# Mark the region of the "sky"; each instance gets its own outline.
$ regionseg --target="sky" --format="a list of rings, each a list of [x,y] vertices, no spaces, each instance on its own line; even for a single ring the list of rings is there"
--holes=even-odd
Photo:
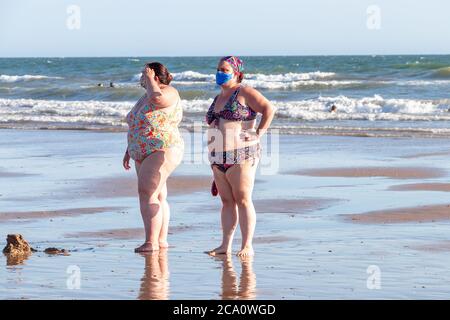
[[[0,57],[145,56],[220,56],[229,54],[245,56],[284,55],[420,54],[450,54],[450,0],[252,0],[230,1],[204,0],[70,0],[0,0]]]

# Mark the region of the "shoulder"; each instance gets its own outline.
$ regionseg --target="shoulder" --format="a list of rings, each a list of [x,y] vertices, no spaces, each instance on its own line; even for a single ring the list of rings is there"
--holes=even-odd
[[[170,85],[167,85],[162,88],[161,89],[162,92],[166,94],[174,95],[178,95],[178,90],[174,88],[174,87]]]
[[[181,100],[181,98],[177,89],[169,85],[166,86],[160,89],[166,98],[168,102],[173,103],[180,98]]]
[[[242,85],[240,89],[240,94],[246,101],[253,102],[262,100],[264,97],[259,91],[250,86],[244,85]]]
[[[260,95],[259,91],[250,86],[246,85],[241,85],[239,93],[245,98],[249,98],[256,97]]]

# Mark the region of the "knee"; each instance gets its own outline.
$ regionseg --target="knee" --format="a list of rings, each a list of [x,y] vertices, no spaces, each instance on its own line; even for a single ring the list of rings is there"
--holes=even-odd
[[[158,200],[157,185],[155,184],[148,183],[144,184],[138,184],[138,191],[139,197],[147,199],[147,198],[153,200]]]
[[[227,207],[231,208],[235,206],[236,206],[235,200],[231,197],[225,197],[221,196],[221,200],[223,207]]]
[[[158,195],[158,199],[161,203],[165,201],[166,201],[167,197],[167,192],[161,191]]]
[[[253,204],[252,201],[251,196],[246,194],[237,194],[235,197],[235,202],[238,207],[242,208],[251,206]]]

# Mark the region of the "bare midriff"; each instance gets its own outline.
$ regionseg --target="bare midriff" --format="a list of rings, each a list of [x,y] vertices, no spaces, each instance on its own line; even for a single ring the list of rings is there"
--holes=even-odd
[[[250,135],[255,134],[255,126],[256,120],[244,121],[237,121],[222,119],[222,118],[210,124],[208,132],[208,140],[210,143],[208,144],[209,152],[214,150],[217,152],[234,150],[257,144],[260,141],[256,140],[245,141],[243,134],[247,133]]]

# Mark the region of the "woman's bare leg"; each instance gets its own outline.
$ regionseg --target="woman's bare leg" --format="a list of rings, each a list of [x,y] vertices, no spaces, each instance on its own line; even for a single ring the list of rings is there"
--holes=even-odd
[[[227,254],[231,253],[233,237],[237,225],[238,219],[237,208],[233,196],[231,187],[225,176],[225,174],[218,169],[214,165],[213,167],[214,179],[219,192],[220,197],[222,202],[221,219],[223,237],[222,235],[222,242],[220,246],[208,252],[210,255]]]
[[[252,243],[256,222],[256,214],[252,199],[252,194],[258,160],[254,161],[250,160],[244,163],[234,165],[226,171],[226,177],[232,189],[232,193],[238,209],[239,222],[242,236],[242,241],[241,250],[236,254],[239,256],[246,256],[254,254]]]
[[[160,202],[161,206],[162,214],[162,221],[161,230],[159,236],[159,247],[162,248],[168,248],[169,246],[167,239],[168,235],[168,231],[170,218],[170,208],[167,199],[167,183],[165,183],[161,189],[158,198]]]
[[[136,252],[143,252],[159,250],[159,239],[163,225],[163,211],[159,196],[161,191],[165,184],[169,176],[181,161],[182,152],[172,149],[155,152],[145,158],[137,169],[138,173],[138,187],[140,207],[141,213],[143,220],[146,236],[145,243],[141,246],[135,249]]]

